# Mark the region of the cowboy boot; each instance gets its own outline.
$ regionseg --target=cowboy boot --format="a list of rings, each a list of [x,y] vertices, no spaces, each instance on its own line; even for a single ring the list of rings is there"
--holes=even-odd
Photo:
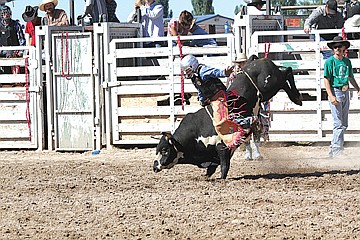
[[[245,160],[252,160],[252,150],[251,146],[250,141],[246,141],[248,142],[245,142]]]
[[[260,152],[260,145],[259,147],[260,143],[258,142],[254,142],[254,160],[262,160],[263,158]]]

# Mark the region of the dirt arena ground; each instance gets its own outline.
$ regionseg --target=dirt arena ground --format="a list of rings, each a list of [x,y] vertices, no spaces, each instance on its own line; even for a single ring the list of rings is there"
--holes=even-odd
[[[262,148],[265,159],[261,161],[243,161],[244,152],[239,149],[233,159],[228,179],[224,181],[219,179],[219,169],[210,180],[203,177],[205,170],[192,166],[177,165],[172,170],[165,170],[156,174],[152,172],[152,165],[155,158],[155,148],[103,150],[98,156],[87,153],[71,153],[16,151],[0,151],[0,239],[198,239],[360,239],[360,146],[347,146],[345,158],[327,159],[327,146],[266,146]]]

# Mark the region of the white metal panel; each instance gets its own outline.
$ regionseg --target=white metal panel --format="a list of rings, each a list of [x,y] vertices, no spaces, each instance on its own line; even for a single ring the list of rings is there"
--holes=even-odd
[[[70,33],[63,32],[52,34],[54,68],[52,73],[53,75],[52,92],[54,96],[53,106],[54,122],[54,130],[55,150],[92,150],[95,146],[95,115],[94,117],[95,106],[93,66],[92,37],[91,33],[74,32]]]
[[[0,67],[9,68],[15,66],[19,67],[22,73],[14,73],[0,74],[0,149],[12,148],[21,149],[41,149],[43,139],[42,136],[42,112],[40,100],[41,98],[41,84],[37,79],[37,75],[35,70],[37,66],[37,61],[34,47],[16,46],[18,47],[0,47],[0,51],[7,50],[20,50],[26,53],[22,58],[0,58]]]

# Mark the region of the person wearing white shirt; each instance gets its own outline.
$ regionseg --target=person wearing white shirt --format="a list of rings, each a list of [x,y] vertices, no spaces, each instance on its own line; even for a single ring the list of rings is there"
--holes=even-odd
[[[160,4],[155,3],[155,0],[145,0],[145,5],[141,5],[141,1],[137,1],[135,5],[135,9],[132,11],[128,17],[128,22],[133,22],[135,21],[137,9],[140,8],[141,16],[141,21],[143,28],[143,37],[159,37],[164,36],[164,29],[163,20],[164,10],[162,5]]]

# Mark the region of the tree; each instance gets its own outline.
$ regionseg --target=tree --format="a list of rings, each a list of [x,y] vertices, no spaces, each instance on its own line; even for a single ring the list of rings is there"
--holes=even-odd
[[[302,0],[302,1],[300,0],[298,3],[298,5],[303,6],[319,5],[323,5],[323,4],[325,3],[322,3],[327,1],[319,0]],[[304,15],[309,15],[311,14],[313,10],[310,9],[308,10],[303,9],[305,10],[299,10],[299,12],[297,13]]]
[[[213,0],[191,0],[192,5],[194,10],[192,12],[193,15],[201,15],[214,14],[214,7],[212,6],[213,2]]]
[[[236,5],[234,10],[234,14],[237,15],[241,10],[244,5],[240,4],[241,5]]]
[[[171,17],[169,13],[170,13],[169,10],[169,0],[157,0],[154,2],[159,3],[164,7],[164,18]]]
[[[297,0],[274,0],[276,1],[271,1],[272,7],[279,6],[296,6],[297,4]],[[288,10],[284,11],[283,9],[283,15],[296,15],[297,11],[298,10]]]

